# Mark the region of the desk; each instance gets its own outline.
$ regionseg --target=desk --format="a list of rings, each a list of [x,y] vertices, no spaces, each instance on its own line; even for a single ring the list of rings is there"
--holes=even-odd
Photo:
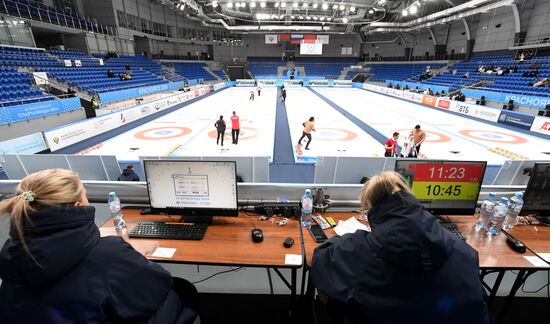
[[[513,298],[517,291],[528,277],[539,270],[548,269],[535,266],[523,257],[536,255],[529,251],[523,254],[514,251],[506,244],[506,238],[504,234],[494,237],[489,236],[482,232],[476,230],[475,226],[476,218],[471,216],[450,216],[451,220],[456,223],[460,230],[467,238],[466,242],[478,252],[481,272],[482,283],[489,293],[488,305],[491,306],[495,298],[506,271],[519,270],[509,294],[506,299],[504,307],[497,320],[498,323],[503,320]],[[512,234],[522,241],[528,247],[534,246],[550,253],[550,227],[538,227],[537,231],[534,226],[527,226],[518,226],[511,230]],[[306,271],[311,264],[314,250],[319,244],[315,242],[306,229],[304,235]],[[324,213],[323,217],[333,217],[336,222],[360,215],[359,213]],[[497,277],[492,287],[485,282],[483,278],[492,273],[497,273]],[[327,229],[325,232],[329,238],[336,235],[333,229]],[[307,295],[311,295],[313,286],[308,282],[308,291]],[[306,281],[305,276],[301,279]]]
[[[291,291],[291,315],[295,315],[295,307],[297,280],[297,269],[302,267],[302,263],[295,265],[285,264],[285,254],[296,254],[302,256],[300,241],[300,228],[297,220],[291,220],[284,226],[279,226],[268,221],[260,221],[258,215],[246,215],[241,213],[238,217],[213,217],[213,223],[208,228],[203,239],[199,241],[186,240],[144,239],[129,238],[128,242],[139,252],[147,258],[159,262],[214,265],[231,266],[263,267],[274,270]],[[140,209],[134,208],[125,208],[123,211],[128,231],[132,230],[139,221],[171,221],[170,216],[156,215],[140,215]],[[175,253],[171,259],[151,257],[157,247],[176,248]],[[99,229],[102,236],[117,235],[110,219]],[[264,235],[264,241],[260,243],[253,243],[251,239],[251,232],[254,226],[261,229]],[[291,270],[291,281],[290,284],[278,269],[285,268]],[[291,237],[296,241],[291,248],[285,248],[282,243],[287,237]],[[172,218],[177,219],[178,215]]]

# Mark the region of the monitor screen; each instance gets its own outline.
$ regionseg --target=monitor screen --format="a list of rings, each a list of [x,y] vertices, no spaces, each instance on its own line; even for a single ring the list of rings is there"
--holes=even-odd
[[[403,160],[399,159],[396,163],[395,171],[401,174],[408,182],[416,198],[424,205],[427,210],[436,215],[442,215],[446,214],[457,215],[474,215],[485,171],[486,162],[453,161],[439,160],[432,160],[410,159]]]
[[[548,163],[536,163],[531,172],[531,176],[524,195],[524,203],[521,214],[524,215],[550,216],[550,162]]]
[[[153,210],[163,210],[169,213],[194,216],[237,216],[238,210],[237,184],[236,177],[236,161],[194,161],[172,160],[144,160],[143,162],[150,203]]]

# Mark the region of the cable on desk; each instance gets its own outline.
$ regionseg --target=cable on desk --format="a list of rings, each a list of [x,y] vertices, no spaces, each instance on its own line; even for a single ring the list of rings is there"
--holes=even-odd
[[[233,268],[229,270],[222,271],[214,274],[201,280],[194,282],[192,282],[192,284],[196,284],[201,283],[210,279],[221,274],[232,272],[236,272],[244,268],[241,266],[240,267],[234,268]]]

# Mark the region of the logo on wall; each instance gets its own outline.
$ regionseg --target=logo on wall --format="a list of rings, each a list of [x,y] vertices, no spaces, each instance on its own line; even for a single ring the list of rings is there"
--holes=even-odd
[[[539,130],[541,130],[550,131],[550,122],[546,121],[548,122],[543,122],[545,123],[541,126]]]
[[[503,113],[502,112],[499,118],[499,121],[505,121],[507,117],[507,114]]]
[[[438,107],[441,108],[445,109],[449,109],[450,105],[450,101],[446,100],[441,100],[441,98],[438,102]]]
[[[159,110],[160,108],[160,107],[159,103],[156,103],[154,108],[156,109],[154,110]]]
[[[60,140],[59,137],[54,137],[53,139],[54,143],[58,144]]]

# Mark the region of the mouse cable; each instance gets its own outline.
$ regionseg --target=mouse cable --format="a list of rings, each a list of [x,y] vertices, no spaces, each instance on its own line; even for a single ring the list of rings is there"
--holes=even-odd
[[[196,284],[201,283],[210,279],[221,274],[233,272],[236,272],[244,268],[241,265],[240,267],[234,268],[216,273],[212,275],[198,281],[192,282],[192,284]]]

